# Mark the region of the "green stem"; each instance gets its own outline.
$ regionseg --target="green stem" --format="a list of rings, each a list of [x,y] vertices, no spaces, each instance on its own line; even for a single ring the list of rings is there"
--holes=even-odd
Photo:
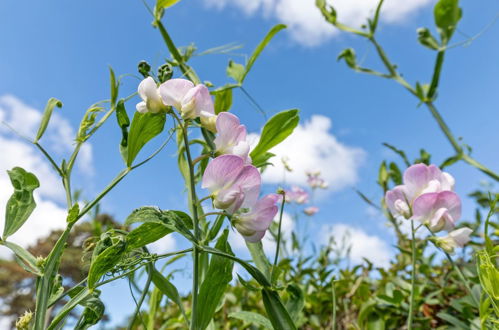
[[[275,270],[277,266],[279,255],[281,239],[281,234],[282,220],[285,202],[285,193],[283,190],[281,194],[282,197],[282,201],[280,211],[277,239],[276,244],[276,248],[274,261],[271,273],[271,277],[270,279],[273,284],[274,282],[274,278]]]
[[[148,277],[145,285],[142,291],[141,297],[140,298],[136,306],[135,310],[128,327],[128,330],[131,330],[136,319],[137,315],[140,315],[140,309],[148,293],[150,285],[152,281],[152,276],[154,268],[154,263],[150,262],[147,266],[150,270],[148,273]],[[142,318],[141,316],[141,319],[143,322]]]
[[[411,285],[411,289],[410,300],[409,313],[407,323],[407,327],[409,330],[412,329],[415,300],[416,278],[416,266],[417,262],[416,257],[416,246],[415,233],[414,222],[415,221],[411,220],[411,225],[412,239],[411,243],[412,255],[412,262]]]
[[[333,306],[332,325],[332,330],[336,330],[336,312],[337,310],[336,299],[335,280],[333,276],[332,281],[332,300]]]
[[[439,82],[440,77],[445,53],[445,49],[443,49],[438,51],[437,57],[435,63],[432,79],[427,96],[426,96],[428,100],[432,100],[436,93]]]
[[[178,116],[174,113],[172,113],[174,117],[177,121],[182,131],[186,156],[189,169],[189,188],[191,203],[191,210],[193,218],[194,235],[198,243],[201,235],[199,226],[198,209],[198,204],[195,186],[195,180],[194,167],[191,155],[187,131],[188,124],[186,121],[183,126]],[[200,272],[199,266],[200,252],[201,252],[197,244],[193,244],[193,276],[192,293],[193,299],[192,306],[191,329],[194,329],[197,323],[196,320],[198,300],[198,296]]]

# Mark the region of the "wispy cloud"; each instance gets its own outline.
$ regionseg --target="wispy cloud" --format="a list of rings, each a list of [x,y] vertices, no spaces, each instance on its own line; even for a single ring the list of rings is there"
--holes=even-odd
[[[325,22],[315,4],[315,0],[204,0],[208,7],[220,9],[234,6],[248,15],[260,14],[267,18],[287,24],[292,39],[305,46],[315,46],[337,35],[338,31],[329,24]],[[332,0],[328,1],[337,10],[339,21],[357,27],[366,23],[367,18],[371,16],[379,0]],[[404,22],[412,14],[431,2],[431,0],[385,0],[380,21],[392,24]]]

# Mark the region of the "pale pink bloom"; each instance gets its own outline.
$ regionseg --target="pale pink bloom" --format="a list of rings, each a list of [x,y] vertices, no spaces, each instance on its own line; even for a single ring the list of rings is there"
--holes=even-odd
[[[259,196],[261,181],[260,173],[253,165],[245,165],[244,161],[241,157],[233,155],[223,155],[216,158],[209,163],[205,170],[202,181],[202,188],[206,188],[211,192],[213,199],[213,203],[216,208],[226,210],[230,215],[240,208],[243,202],[247,205],[253,205]]]
[[[142,100],[143,101],[136,105],[136,110],[141,113],[151,112],[152,113],[157,113],[161,111],[166,109],[166,107],[162,100],[156,83],[152,77],[147,77],[141,81],[138,87],[138,93]]]
[[[470,236],[472,232],[471,228],[464,227],[453,231],[449,232],[447,236],[443,237],[438,237],[436,240],[437,245],[445,251],[449,253],[453,253],[456,247],[464,247],[470,240]]]
[[[279,200],[280,196],[276,194],[268,194],[254,203],[253,205],[249,205],[245,199],[244,203],[237,213],[233,215],[232,220],[233,225],[238,231],[244,237],[246,241],[254,243],[260,241],[264,236],[266,231],[270,226],[279,209],[276,204]]]
[[[159,90],[161,96],[163,100],[164,104],[175,107],[181,114],[184,119],[193,119],[201,116],[201,121],[210,122],[214,121],[210,118],[214,116],[214,104],[208,89],[205,85],[201,84],[195,86],[191,81],[184,79],[170,79],[160,85]]]
[[[426,193],[418,197],[413,204],[413,214],[412,219],[427,225],[434,233],[442,230],[452,230],[459,219],[461,215],[461,201],[458,195],[450,191],[444,191],[436,193]]]
[[[319,188],[324,189],[325,189],[329,186],[328,185],[324,179],[320,177],[320,172],[308,172],[306,173],[308,178],[307,181],[308,185],[313,189]]]
[[[295,202],[295,203],[299,204],[303,204],[308,202],[308,193],[302,188],[297,186],[293,186],[290,190],[286,190],[285,193],[285,198],[287,203]]]
[[[312,206],[305,208],[303,211],[306,215],[311,216],[315,214],[319,211],[319,208],[315,206]]]
[[[444,191],[453,191],[455,180],[450,174],[443,172],[435,165],[415,164],[406,169],[403,176],[403,184],[395,187],[386,193],[385,198],[386,204],[393,216],[397,217],[400,216],[406,219],[410,217],[412,205],[417,198],[423,194]]]
[[[240,124],[240,121],[238,117],[228,112],[222,112],[217,116],[216,123],[216,127],[217,135],[214,141],[216,148],[216,152],[219,154],[233,154],[242,157],[246,163],[251,163],[251,159],[249,156],[250,147],[248,142],[246,141],[247,131],[245,126]]]

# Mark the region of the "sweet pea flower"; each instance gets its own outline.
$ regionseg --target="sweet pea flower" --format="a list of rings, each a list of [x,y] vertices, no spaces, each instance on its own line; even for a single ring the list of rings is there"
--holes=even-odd
[[[217,135],[214,141],[216,148],[216,152],[219,154],[233,154],[242,157],[246,163],[251,163],[251,159],[249,156],[250,147],[248,142],[246,141],[247,131],[245,126],[240,124],[239,118],[233,114],[226,112],[222,112],[217,116],[216,123],[216,127]]]
[[[191,81],[184,79],[170,79],[163,83],[159,88],[159,92],[165,105],[173,106],[179,111],[184,119],[193,119],[201,116],[201,121],[210,126],[209,128],[214,129],[214,105],[208,89],[205,85],[201,84],[195,86]]]
[[[403,184],[395,187],[386,193],[385,198],[386,204],[393,216],[397,217],[401,216],[407,220],[410,216],[412,205],[417,198],[425,193],[429,193],[445,191],[453,191],[455,180],[450,174],[443,172],[435,165],[415,164],[406,169],[403,176]]]
[[[319,210],[319,208],[315,206],[311,206],[306,208],[302,211],[307,215],[310,216],[312,216],[318,212]]]
[[[276,204],[279,200],[280,196],[276,194],[268,194],[254,203],[253,205],[248,205],[246,199],[238,212],[232,216],[232,222],[237,231],[243,236],[246,241],[254,243],[259,242],[264,236],[266,231],[270,226],[279,209]]]
[[[418,197],[413,204],[413,214],[412,219],[427,225],[431,231],[436,232],[443,230],[452,230],[461,215],[461,201],[458,195],[450,191],[443,191],[436,193],[426,193]]]
[[[287,203],[294,202],[298,204],[303,204],[308,202],[308,193],[302,188],[297,186],[293,186],[290,190],[286,190],[285,193],[285,199]]]
[[[244,161],[241,157],[234,155],[223,155],[216,158],[209,163],[205,170],[202,181],[202,188],[206,188],[211,192],[214,206],[219,209],[225,210],[231,215],[242,206],[243,202],[247,205],[253,205],[257,200],[260,191],[261,179],[259,171],[253,165],[245,165]]]
[[[142,100],[143,101],[136,105],[136,110],[141,113],[151,112],[152,113],[157,113],[161,111],[166,109],[166,107],[162,100],[156,83],[152,77],[147,77],[141,81],[138,87],[138,93]]]
[[[313,189],[319,188],[323,189],[327,189],[328,185],[323,178],[320,177],[320,172],[318,171],[316,172],[307,172],[306,174],[308,178],[307,181],[308,185]]]
[[[472,232],[472,229],[465,227],[452,231],[445,237],[440,237],[436,238],[436,245],[441,248],[448,253],[452,254],[457,247],[464,247],[470,240],[470,236]]]

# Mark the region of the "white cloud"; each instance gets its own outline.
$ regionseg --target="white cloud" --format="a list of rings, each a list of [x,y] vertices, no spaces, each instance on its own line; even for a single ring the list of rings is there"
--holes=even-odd
[[[0,159],[0,230],[3,230],[6,204],[13,191],[11,183],[6,171],[18,166],[36,175],[40,182],[40,188],[36,189],[34,195],[37,207],[22,228],[8,239],[24,247],[36,243],[36,240],[49,234],[52,230],[65,228],[67,210],[62,206],[65,201],[65,196],[59,176],[38,150],[18,137],[4,126],[0,124],[0,154],[3,155]],[[0,120],[4,121],[21,134],[32,138],[36,133],[41,117],[41,112],[25,104],[14,96],[6,95],[0,97]],[[48,128],[42,140],[47,149],[58,155],[65,154],[72,150],[72,142],[75,132],[67,120],[58,114],[54,113]],[[92,155],[90,146],[82,149],[82,162],[87,168],[80,167],[81,172],[88,174],[92,171],[91,163]],[[10,255],[9,251],[4,247],[0,247],[0,257],[6,257]]]
[[[345,248],[345,250],[349,249],[349,258],[354,263],[362,263],[364,258],[369,259],[376,267],[388,267],[392,253],[388,244],[378,236],[370,235],[361,229],[344,224],[336,224],[334,225],[324,225],[321,231],[322,235],[321,239],[324,244],[328,244],[330,237],[333,237],[336,243],[335,247]]]
[[[265,17],[274,19],[287,25],[292,38],[299,43],[308,46],[313,46],[331,38],[339,32],[329,24],[325,22],[320,12],[315,5],[315,0],[205,0],[205,3],[210,7],[222,9],[228,6],[236,7],[240,9],[249,16],[258,13],[262,13]],[[379,0],[335,0],[330,2],[337,11],[339,21],[350,26],[358,27],[366,22],[368,17],[371,17]],[[388,23],[399,23],[404,21],[413,13],[431,2],[431,0],[407,0],[403,1],[395,0],[386,0],[384,3],[381,16],[381,21]]]
[[[263,182],[268,183],[282,183],[284,176],[288,184],[306,185],[306,173],[308,171],[320,171],[322,176],[329,185],[329,189],[335,191],[356,183],[358,176],[358,170],[366,154],[362,149],[348,146],[338,141],[336,137],[329,132],[332,124],[330,118],[319,115],[313,115],[310,120],[298,126],[290,137],[270,151],[277,155],[272,160],[274,166],[269,166],[263,174]],[[281,160],[284,156],[293,170],[284,174],[284,167]],[[249,139],[257,139],[259,135],[251,134]]]

